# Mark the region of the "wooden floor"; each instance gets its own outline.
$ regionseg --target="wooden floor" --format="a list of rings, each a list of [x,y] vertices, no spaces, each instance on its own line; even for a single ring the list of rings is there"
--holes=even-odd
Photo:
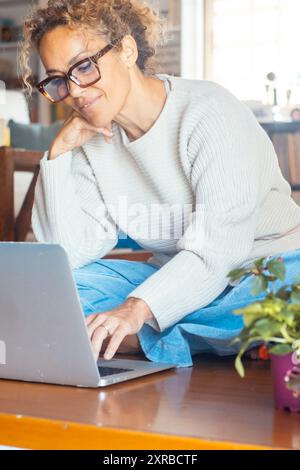
[[[300,449],[300,415],[273,409],[270,373],[268,363],[257,361],[248,361],[246,379],[240,379],[233,368],[233,358],[219,358],[207,356],[198,356],[195,367],[164,372],[101,389],[86,389],[0,380],[0,444],[26,448],[43,449],[79,448],[88,449],[196,449],[281,448]]]

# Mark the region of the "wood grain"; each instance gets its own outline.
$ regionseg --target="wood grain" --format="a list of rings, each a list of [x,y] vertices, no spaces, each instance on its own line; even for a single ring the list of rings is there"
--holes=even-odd
[[[100,448],[104,449],[165,448],[175,449],[180,448],[281,448],[300,449],[300,415],[281,412],[273,408],[269,363],[248,361],[246,379],[240,379],[233,367],[234,358],[218,358],[201,354],[196,360],[194,367],[164,372],[101,389],[86,389],[0,380],[0,444],[38,449],[45,448]]]

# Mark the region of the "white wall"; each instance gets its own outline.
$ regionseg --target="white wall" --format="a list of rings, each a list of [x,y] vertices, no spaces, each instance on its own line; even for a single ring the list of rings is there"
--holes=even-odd
[[[181,5],[181,27],[182,31],[181,40],[181,74],[184,78],[195,79],[203,79],[204,75],[204,0],[182,0]]]

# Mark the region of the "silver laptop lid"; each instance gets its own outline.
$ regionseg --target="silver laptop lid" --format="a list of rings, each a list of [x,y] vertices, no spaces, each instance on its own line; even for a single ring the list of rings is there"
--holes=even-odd
[[[99,384],[99,373],[93,355],[78,295],[66,253],[59,245],[35,243],[2,243],[0,248],[0,378],[15,379],[94,387]]]

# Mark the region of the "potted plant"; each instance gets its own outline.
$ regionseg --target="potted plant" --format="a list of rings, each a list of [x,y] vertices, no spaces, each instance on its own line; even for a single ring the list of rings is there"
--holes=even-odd
[[[245,373],[241,358],[248,349],[260,345],[259,356],[263,359],[270,357],[274,391],[275,407],[282,409],[288,409],[292,411],[300,411],[300,277],[291,284],[285,284],[286,270],[283,258],[279,257],[269,260],[262,258],[256,261],[253,265],[246,269],[238,269],[231,271],[228,275],[232,282],[248,275],[254,275],[253,279],[252,294],[256,296],[266,293],[262,298],[234,312],[236,314],[243,316],[245,326],[241,332],[231,343],[239,345],[239,352],[235,361],[235,366],[240,376],[244,377]]]

